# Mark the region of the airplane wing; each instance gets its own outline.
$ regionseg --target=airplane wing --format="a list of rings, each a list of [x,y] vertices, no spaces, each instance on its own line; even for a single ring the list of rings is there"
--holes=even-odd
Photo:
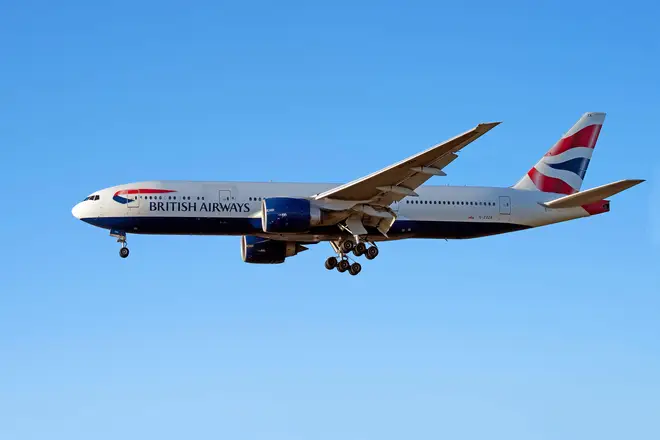
[[[325,199],[361,202],[369,205],[386,206],[407,196],[416,196],[414,190],[423,184],[434,175],[447,175],[441,170],[458,157],[456,153],[466,146],[480,137],[499,124],[498,122],[480,124],[473,128],[449,140],[434,146],[429,149],[369,175],[316,195],[317,200]]]

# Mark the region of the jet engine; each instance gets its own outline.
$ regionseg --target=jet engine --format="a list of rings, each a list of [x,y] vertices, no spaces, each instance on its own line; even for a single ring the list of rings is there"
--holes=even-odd
[[[310,200],[297,198],[274,197],[276,198],[267,198],[262,201],[262,228],[264,232],[271,233],[294,233],[307,231],[312,227],[320,224],[322,220],[321,210],[316,206],[312,204]]]
[[[279,241],[252,236],[243,236],[241,240],[241,254],[243,262],[259,264],[276,264],[283,263],[286,258],[295,255],[308,249],[299,243],[291,242]]]

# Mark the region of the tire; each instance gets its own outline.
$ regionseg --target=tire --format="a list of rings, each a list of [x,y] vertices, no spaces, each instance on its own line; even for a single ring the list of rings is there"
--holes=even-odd
[[[129,255],[129,250],[127,247],[124,247],[120,248],[119,254],[121,258],[127,258]]]
[[[366,252],[366,258],[370,260],[372,260],[378,256],[379,252],[377,247],[376,246],[372,246],[368,248]]]
[[[342,273],[349,269],[350,267],[350,262],[349,264],[348,260],[341,260],[338,262],[337,269],[338,271]]]
[[[367,247],[365,243],[361,242],[357,244],[353,250],[354,255],[360,257],[358,256],[364,255],[367,250]]]
[[[353,277],[361,272],[361,266],[358,262],[354,263],[350,266],[349,272]]]
[[[331,270],[335,268],[337,266],[338,262],[336,257],[330,257],[325,261],[325,265],[326,269]]]
[[[341,247],[343,252],[345,253],[349,253],[354,247],[354,242],[350,240],[346,240],[342,242]]]

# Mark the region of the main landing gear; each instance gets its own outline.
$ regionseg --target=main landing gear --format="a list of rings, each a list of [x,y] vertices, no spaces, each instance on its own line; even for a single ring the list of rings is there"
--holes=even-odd
[[[117,242],[122,244],[119,252],[120,258],[127,258],[130,252],[127,245],[126,233],[123,231],[111,230],[110,235],[117,238]]]
[[[352,252],[355,257],[365,255],[367,259],[372,260],[379,254],[378,248],[374,245],[367,247],[366,243],[362,242],[358,242],[357,244],[351,240],[345,240],[338,244],[334,242],[331,243],[338,255],[338,257],[332,256],[325,261],[325,267],[329,270],[337,269],[339,273],[347,272],[351,275],[355,276],[361,272],[362,268],[361,264],[357,262],[351,263],[347,255]]]

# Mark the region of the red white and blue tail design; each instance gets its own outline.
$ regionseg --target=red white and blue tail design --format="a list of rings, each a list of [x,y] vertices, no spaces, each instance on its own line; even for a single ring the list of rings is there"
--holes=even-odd
[[[579,191],[583,182],[594,149],[605,118],[605,113],[590,112],[583,115],[578,121],[546,154],[513,188],[563,194],[572,194]]]

